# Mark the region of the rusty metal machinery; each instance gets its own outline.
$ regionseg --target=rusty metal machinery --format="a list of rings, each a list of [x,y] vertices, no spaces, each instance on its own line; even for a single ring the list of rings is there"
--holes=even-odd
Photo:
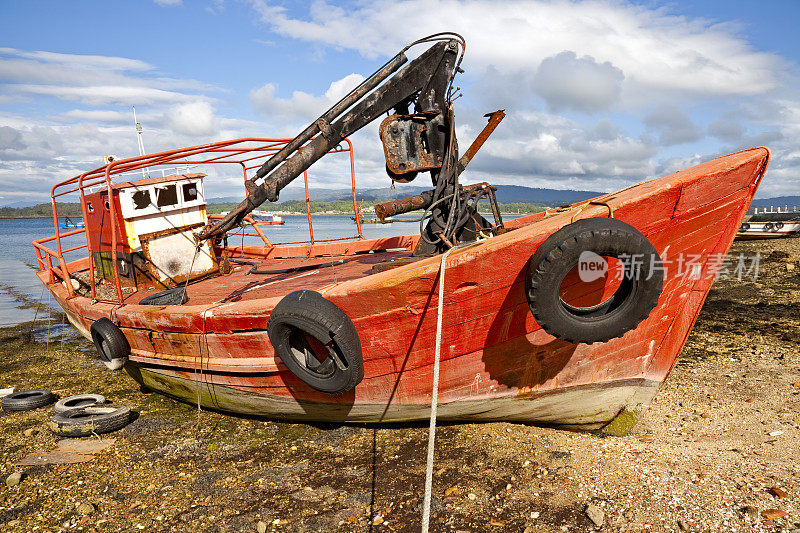
[[[465,187],[459,186],[458,177],[474,155],[505,115],[502,111],[491,113],[488,125],[459,160],[452,103],[455,91],[453,81],[455,74],[462,71],[460,65],[466,46],[464,39],[458,34],[446,32],[429,36],[407,46],[321,116],[282,149],[265,162],[247,182],[248,196],[222,219],[203,228],[197,235],[198,240],[222,237],[226,232],[238,226],[247,214],[267,200],[277,202],[281,190],[347,137],[388,112],[379,129],[386,159],[387,173],[392,180],[403,183],[411,181],[421,172],[430,172],[433,189],[419,196],[396,202],[392,208],[382,208],[383,217],[420,208],[425,209],[421,230],[421,238],[414,255],[432,255],[443,251],[459,242],[475,240],[480,235],[502,229],[493,188],[487,184]],[[478,214],[477,203],[483,197],[490,198],[496,223],[491,224]],[[409,48],[424,43],[434,43],[410,63],[405,54]]]

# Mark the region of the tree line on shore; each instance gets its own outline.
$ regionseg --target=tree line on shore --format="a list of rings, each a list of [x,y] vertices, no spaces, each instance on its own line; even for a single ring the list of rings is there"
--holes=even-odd
[[[15,208],[16,207],[0,207],[0,218],[47,218],[52,217],[52,206],[49,202],[32,206]],[[351,200],[335,200],[331,201],[310,201],[309,206],[311,213],[332,213],[353,214],[353,204]],[[303,199],[277,203],[266,203],[259,207],[260,210],[271,212],[291,212],[306,213],[306,203]],[[544,210],[546,206],[539,204],[518,202],[514,203],[499,204],[502,213],[524,214],[538,212]],[[76,202],[57,202],[57,208],[59,216],[66,217],[82,217],[81,205]],[[216,214],[233,209],[238,203],[209,203],[207,207],[208,214]],[[490,212],[489,203],[484,201],[479,204],[479,210],[483,213]],[[369,214],[368,206],[359,205],[363,214]]]

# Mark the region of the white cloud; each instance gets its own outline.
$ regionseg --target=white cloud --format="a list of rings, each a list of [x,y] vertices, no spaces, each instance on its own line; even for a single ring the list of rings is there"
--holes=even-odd
[[[152,65],[140,60],[118,57],[94,55],[68,54],[45,51],[27,51],[6,47],[0,47],[0,55],[6,55],[48,63],[53,63],[77,67],[117,71],[132,70],[139,70],[144,71],[153,69]]]
[[[156,4],[163,6],[173,7],[174,6],[178,6],[182,5],[182,0],[154,0]]]
[[[668,146],[699,141],[703,136],[702,129],[693,123],[689,116],[675,106],[669,105],[664,105],[655,109],[645,117],[644,122],[649,129],[658,132],[660,144],[664,146]]]
[[[370,58],[393,54],[410,40],[409,25],[396,23],[408,19],[409,12],[426,14],[414,19],[413,36],[421,36],[441,31],[442,21],[447,21],[447,27],[464,35],[468,42],[467,69],[481,73],[490,65],[507,72],[530,72],[548,58],[570,49],[578,56],[591,56],[599,63],[609,62],[625,74],[623,97],[635,103],[644,91],[662,93],[679,92],[701,96],[758,94],[775,87],[785,62],[776,55],[757,51],[735,33],[736,28],[729,24],[714,24],[704,20],[672,15],[663,9],[654,10],[614,1],[569,2],[534,0],[513,0],[500,3],[488,0],[379,0],[344,9],[325,1],[313,2],[307,18],[292,18],[284,8],[262,0],[253,0],[252,4],[265,24],[281,35],[336,47],[355,50]]]
[[[145,62],[134,59],[107,56],[68,54],[39,51],[28,52],[12,48],[0,48],[0,82],[4,91],[19,98],[29,95],[40,96],[50,96],[58,99],[83,102],[88,105],[121,104],[174,103],[198,98],[187,93],[198,91],[213,91],[217,89],[190,79],[179,79],[150,76],[155,67]]]
[[[138,154],[131,114],[127,120],[112,126],[89,122],[74,124],[49,123],[40,119],[33,124],[24,117],[0,115],[0,192],[8,201],[29,200],[34,202],[45,201],[53,184],[102,165],[104,154],[114,154],[124,158]],[[144,144],[149,154],[171,149],[198,144],[196,134],[209,126],[208,113],[204,102],[200,102],[195,113],[190,112],[191,106],[176,109],[174,123],[160,114],[140,111],[138,119],[144,124]],[[223,196],[241,193],[241,170],[231,168],[203,168],[214,178],[209,181],[209,194]],[[212,129],[223,128],[225,138],[243,137],[245,132],[260,129],[258,124],[246,121],[215,118],[211,120]],[[213,141],[221,138],[212,132],[203,136],[203,140]],[[64,201],[75,201],[74,197],[67,197]]]
[[[32,117],[0,113],[0,194],[8,198],[23,196],[44,199],[52,184],[101,165],[103,155],[112,153],[125,157],[138,153],[130,105],[137,105],[140,120],[145,126],[145,145],[150,152],[197,144],[197,136],[214,136],[222,128],[231,137],[243,136],[242,121],[216,118],[211,102],[215,100],[204,93],[220,91],[194,80],[153,76],[156,67],[140,60],[108,56],[70,54],[2,48],[0,54],[0,89],[4,94],[5,102],[28,101],[39,103],[52,98],[55,109],[70,102],[64,111],[54,111],[47,117]],[[75,101],[82,107],[73,107]]]
[[[7,150],[20,150],[25,148],[26,146],[22,140],[22,134],[17,130],[8,126],[0,126],[0,153],[4,152]]]
[[[100,122],[105,124],[122,123],[124,122],[132,124],[133,122],[132,113],[124,113],[120,111],[108,110],[90,110],[74,109],[59,115],[64,119],[69,119],[83,121]]]
[[[474,175],[489,175],[492,182],[522,184],[532,186],[559,187],[569,182],[577,188],[611,189],[629,184],[631,176],[650,176],[654,170],[652,159],[657,154],[657,147],[645,139],[638,139],[628,136],[619,128],[606,119],[601,119],[597,123],[586,126],[565,118],[541,112],[524,112],[506,118],[468,168]],[[460,138],[470,140],[476,132],[465,132]]]
[[[699,154],[695,153],[690,155],[682,157],[673,157],[660,161],[656,168],[657,174],[660,175],[668,175],[681,170],[700,164],[717,156],[719,154]]]
[[[549,108],[555,111],[573,110],[591,113],[606,110],[619,99],[624,73],[609,62],[598,63],[590,56],[577,57],[575,53],[570,51],[564,51],[554,56],[545,58],[541,63],[533,79],[534,90],[547,102]]]
[[[214,114],[214,109],[208,102],[202,101],[196,101],[171,107],[166,113],[164,117],[164,123],[170,128],[179,133],[191,136],[210,135],[214,133],[217,129],[217,120]]]
[[[275,84],[269,83],[250,92],[250,99],[254,109],[267,116],[273,121],[283,121],[291,123],[307,122],[317,118],[351,90],[365,79],[361,74],[351,74],[339,80],[332,82],[324,94],[320,96],[316,96],[300,91],[293,92],[291,98],[283,98],[276,96],[278,88]]]
[[[89,105],[97,105],[116,104],[128,106],[138,104],[173,103],[190,100],[197,97],[174,91],[168,91],[151,87],[109,86],[90,86],[84,87],[49,85],[15,84],[5,86],[6,89],[23,93],[44,96],[51,96],[64,100],[77,101]]]
[[[708,133],[713,136],[723,141],[730,142],[735,142],[740,140],[745,135],[746,129],[742,122],[733,118],[719,118],[710,124],[708,128]]]
[[[214,15],[217,15],[221,13],[225,10],[225,0],[212,0],[212,4],[205,8],[206,11]]]

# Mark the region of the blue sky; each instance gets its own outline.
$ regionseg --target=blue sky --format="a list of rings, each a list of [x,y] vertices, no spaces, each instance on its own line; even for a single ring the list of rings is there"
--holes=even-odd
[[[460,84],[465,95],[456,104],[459,138],[465,147],[483,123],[482,114],[503,107],[509,116],[472,164],[470,180],[544,187],[610,190],[690,166],[719,155],[763,143],[773,150],[773,162],[759,196],[800,195],[800,96],[798,76],[800,1],[765,1],[756,4],[740,0],[656,3],[615,1],[376,0],[369,2],[234,0],[173,0],[126,2],[23,2],[0,0],[0,205],[45,200],[51,184],[98,165],[107,152],[126,157],[137,153],[130,108],[134,104],[145,129],[144,145],[150,151],[242,136],[291,136],[406,43],[428,33],[450,29],[464,34],[469,42]],[[374,124],[355,136],[359,183],[366,187],[388,185]],[[347,174],[334,165],[324,165],[312,176],[321,187],[346,185]],[[219,176],[208,184],[210,196],[240,194],[240,177]]]

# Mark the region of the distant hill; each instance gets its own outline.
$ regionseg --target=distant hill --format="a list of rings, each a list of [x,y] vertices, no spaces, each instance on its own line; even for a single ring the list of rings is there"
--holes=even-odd
[[[9,206],[0,207],[0,218],[48,218],[52,217],[52,205],[48,203],[32,205],[24,207],[7,207]],[[67,203],[58,202],[57,205],[59,216],[82,217],[82,211],[79,203],[75,202],[65,202]]]
[[[35,202],[31,201],[27,201],[23,200],[24,201],[16,201],[2,204],[0,207],[19,208],[29,207],[35,205]]]
[[[541,188],[535,188],[513,185],[498,185],[497,198],[499,203],[505,204],[514,203],[528,203],[552,206],[556,206],[574,203],[601,195],[603,192],[565,190]],[[368,203],[376,201],[413,196],[431,188],[430,187],[402,185],[392,189],[388,187],[357,190],[357,200]],[[316,201],[325,202],[351,199],[351,193],[350,189],[310,189],[310,198]],[[305,190],[292,188],[281,191],[279,202],[305,200]],[[207,199],[209,204],[232,203],[237,203],[241,201],[242,197],[220,197]]]
[[[781,207],[788,206],[790,209],[795,206],[800,206],[800,196],[782,196],[763,199],[756,199],[751,203],[751,207]]]
[[[534,188],[512,185],[499,185],[496,195],[499,203],[510,203],[514,202],[527,203],[533,203],[556,206],[578,202],[602,195],[604,192],[576,190],[565,190],[541,188]]]
[[[358,189],[356,194],[357,200],[368,202],[372,201],[413,196],[431,187],[404,186],[391,190],[390,188]],[[312,201],[326,202],[351,199],[351,189],[342,189],[311,188],[310,197]],[[293,187],[282,190],[279,195],[279,202],[305,200],[305,190]],[[239,203],[243,197],[237,196],[230,196],[226,197],[216,197],[207,199],[209,204],[228,203]]]
[[[536,188],[514,185],[498,185],[497,198],[501,204],[522,203],[555,206],[570,204],[598,196],[604,193],[595,191],[550,189],[546,188]],[[357,190],[357,198],[359,202],[363,200],[366,204],[396,198],[403,198],[415,195],[431,188],[426,186],[398,185],[394,190],[388,187]],[[42,204],[32,209],[36,202],[15,201],[0,207],[0,216],[41,216],[49,213],[49,204]],[[311,200],[321,202],[327,202],[343,200],[348,201],[351,197],[351,190],[342,188],[315,188],[310,191]],[[777,197],[757,199],[752,202],[751,207],[767,207],[800,206],[800,196],[781,196]],[[305,200],[304,189],[292,187],[281,191],[279,202]],[[242,196],[208,198],[208,204],[237,204],[242,200]]]

